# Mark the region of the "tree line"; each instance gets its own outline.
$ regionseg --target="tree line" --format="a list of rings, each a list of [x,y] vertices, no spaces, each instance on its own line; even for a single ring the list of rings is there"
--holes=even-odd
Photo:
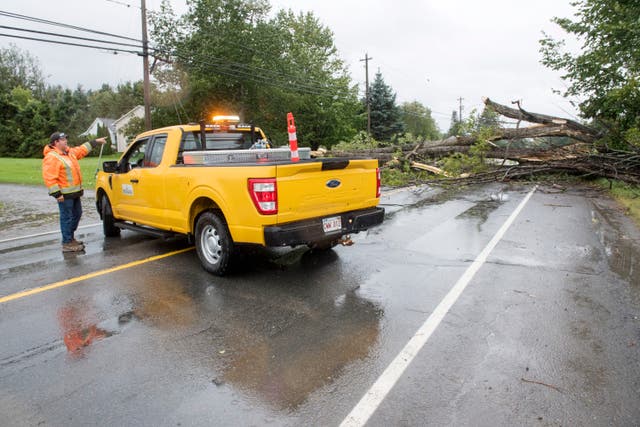
[[[0,49],[0,131],[4,137],[0,141],[0,157],[41,157],[43,148],[51,134],[56,131],[63,131],[68,134],[71,145],[82,142],[87,139],[80,136],[97,117],[117,118],[140,103],[143,93],[141,82],[123,84],[113,87],[106,84],[97,90],[85,90],[80,87],[73,90],[58,85],[52,86],[46,85],[42,72],[36,58],[13,46],[9,48]],[[101,129],[98,136],[108,136],[107,129]],[[108,147],[104,153],[110,152]]]
[[[151,14],[149,22],[152,58],[152,122],[154,127],[199,121],[216,113],[239,114],[244,121],[252,122],[266,129],[277,145],[287,144],[285,118],[288,111],[295,112],[299,143],[314,148],[321,146],[330,148],[338,143],[372,139],[389,146],[403,142],[434,140],[442,137],[428,108],[418,102],[396,103],[396,96],[379,71],[375,75],[366,100],[361,96],[336,48],[332,32],[310,12],[297,14],[287,9],[271,14],[269,0],[189,0],[187,13],[177,16],[168,1],[163,1],[159,10]],[[564,42],[545,35],[540,42],[541,62],[549,68],[562,72],[567,85],[564,95],[576,100],[585,124],[600,130],[602,135],[595,145],[630,151],[634,156],[640,144],[640,112],[639,53],[635,41],[640,38],[640,4],[621,0],[576,0],[574,19],[552,18],[563,29],[583,44],[578,52],[564,51]],[[76,139],[96,117],[116,118],[143,102],[141,82],[132,82],[112,87],[106,84],[97,90],[72,89],[46,85],[36,58],[14,47],[0,50],[0,128],[4,136],[0,142],[0,156],[38,157],[49,134],[62,129]],[[470,130],[454,113],[448,135],[461,135]],[[494,127],[490,112],[478,116],[478,123]],[[371,135],[363,133],[367,127],[367,103],[371,109]],[[130,128],[131,135],[143,128],[140,121]]]
[[[366,129],[366,99],[361,97],[335,47],[333,33],[312,14],[280,10],[273,18],[269,16],[270,6],[267,0],[191,0],[186,15],[176,16],[168,1],[163,2],[158,12],[151,14],[149,24],[153,57],[151,102],[153,127],[196,122],[217,113],[238,114],[243,120],[261,126],[278,145],[287,144],[286,112],[295,112],[299,143],[314,148],[331,146],[354,138]],[[38,157],[50,133],[61,129],[71,135],[71,144],[81,141],[78,136],[98,117],[116,118],[143,102],[142,82],[132,82],[112,87],[105,83],[99,90],[72,89],[46,85],[38,61],[27,52],[12,47],[0,50],[0,128],[8,137],[0,141],[0,156]],[[397,105],[395,94],[378,71],[368,92],[372,121],[371,137],[381,141],[391,141],[405,135],[429,139],[438,138],[440,134],[429,109],[416,101]],[[129,128],[131,135],[143,130],[143,121],[137,121]]]

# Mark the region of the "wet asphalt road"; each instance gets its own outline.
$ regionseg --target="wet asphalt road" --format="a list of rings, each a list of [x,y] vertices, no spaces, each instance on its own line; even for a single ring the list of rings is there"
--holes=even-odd
[[[439,305],[533,187],[495,185],[450,192],[425,188],[394,190],[382,198],[388,214],[384,225],[353,237],[354,245],[319,254],[300,249],[246,250],[230,275],[220,279],[201,270],[194,251],[181,239],[165,241],[127,232],[116,240],[102,238],[90,195],[84,199],[85,217],[78,235],[88,247],[81,255],[61,255],[57,233],[37,235],[55,229],[55,207],[38,188],[0,185],[3,194],[11,194],[0,208],[0,297],[12,298],[0,303],[0,412],[3,425],[142,425],[149,426],[232,425],[339,425]],[[373,409],[367,426],[474,425],[602,425],[631,426],[640,424],[640,234],[612,201],[592,189],[539,187],[386,396]],[[32,295],[19,294],[26,289],[38,289]]]

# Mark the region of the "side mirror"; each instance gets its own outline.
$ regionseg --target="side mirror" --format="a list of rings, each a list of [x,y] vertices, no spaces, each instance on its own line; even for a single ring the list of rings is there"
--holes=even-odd
[[[118,162],[116,161],[107,161],[103,162],[103,171],[107,173],[114,173],[118,172],[118,167],[117,169]]]

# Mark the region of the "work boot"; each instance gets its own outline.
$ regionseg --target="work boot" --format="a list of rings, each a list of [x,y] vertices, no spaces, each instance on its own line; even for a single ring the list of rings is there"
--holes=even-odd
[[[84,242],[82,241],[77,240],[74,238],[73,238],[70,243],[71,243],[75,245],[84,245]]]
[[[83,250],[84,250],[84,246],[80,244],[80,245],[75,244],[72,242],[68,242],[70,243],[63,243],[62,246],[62,252],[79,252]]]

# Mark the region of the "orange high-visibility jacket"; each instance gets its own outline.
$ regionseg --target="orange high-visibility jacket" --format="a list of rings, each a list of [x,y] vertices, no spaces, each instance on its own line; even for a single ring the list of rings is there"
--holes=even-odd
[[[86,156],[92,150],[92,144],[88,142],[76,147],[70,147],[66,153],[60,150],[47,145],[43,151],[44,156],[42,164],[42,172],[44,183],[48,189],[49,195],[56,197],[61,194],[67,197],[76,197],[80,195],[82,190],[82,179],[80,167],[78,160]]]

